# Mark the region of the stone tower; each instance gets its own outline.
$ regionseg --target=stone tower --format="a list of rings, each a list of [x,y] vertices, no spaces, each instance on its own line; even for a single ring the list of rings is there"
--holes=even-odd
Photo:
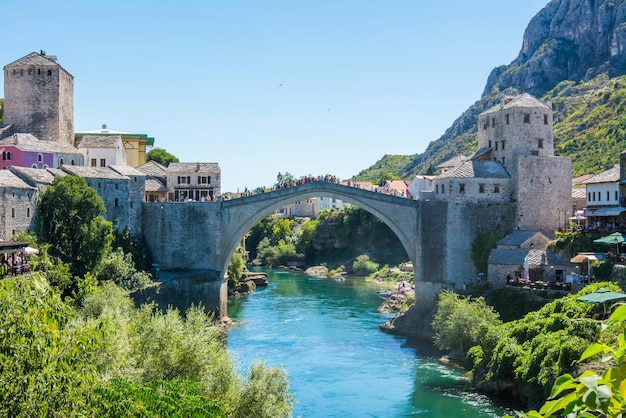
[[[56,62],[56,57],[47,55],[43,51],[39,53],[33,52],[20,59],[9,64],[4,67],[4,89],[5,101],[4,120],[5,124],[13,124],[19,132],[31,133],[40,140],[59,142],[73,145],[74,131],[73,84],[73,76]]]
[[[501,162],[510,174],[514,192],[512,197],[517,205],[515,229],[535,230],[540,229],[555,229],[566,226],[572,211],[571,198],[571,160],[554,156],[553,125],[552,108],[528,94],[522,94],[515,97],[505,97],[500,104],[480,114],[478,118],[478,149],[490,152],[484,154],[496,161]]]

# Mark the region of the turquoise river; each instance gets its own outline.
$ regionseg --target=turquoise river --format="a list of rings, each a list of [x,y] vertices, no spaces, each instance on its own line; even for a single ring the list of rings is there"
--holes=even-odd
[[[228,315],[238,323],[228,332],[228,347],[237,360],[243,374],[254,359],[264,360],[269,365],[283,367],[289,375],[290,387],[297,400],[293,413],[293,417],[498,417],[507,412],[489,398],[474,391],[458,369],[440,363],[429,344],[411,345],[403,338],[381,333],[377,327],[391,317],[376,311],[382,300],[377,294],[375,285],[362,279],[347,279],[343,281],[316,278],[284,270],[267,270],[270,284],[247,296],[229,299]]]

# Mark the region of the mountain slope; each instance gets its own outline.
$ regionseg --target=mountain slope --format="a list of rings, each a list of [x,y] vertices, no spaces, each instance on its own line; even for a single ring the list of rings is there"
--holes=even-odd
[[[500,101],[503,94],[530,93],[544,101],[552,99],[555,104],[555,131],[556,153],[573,159],[574,173],[603,171],[614,163],[619,153],[606,156],[599,155],[596,145],[606,152],[626,149],[626,142],[621,130],[620,113],[622,75],[626,73],[626,0],[552,0],[532,19],[524,33],[522,50],[511,64],[495,68],[488,77],[482,98],[465,111],[439,139],[430,143],[424,153],[415,155],[406,165],[396,171],[386,170],[407,180],[456,155],[469,153],[475,150],[476,143],[477,115]],[[373,167],[382,165],[383,159],[353,178],[363,181],[378,181]],[[612,135],[613,146],[599,140],[599,133],[589,131],[593,126],[606,121],[607,127],[598,130]],[[603,110],[590,111],[600,104]],[[594,162],[584,163],[588,156]],[[578,124],[574,129],[571,125],[574,121]]]

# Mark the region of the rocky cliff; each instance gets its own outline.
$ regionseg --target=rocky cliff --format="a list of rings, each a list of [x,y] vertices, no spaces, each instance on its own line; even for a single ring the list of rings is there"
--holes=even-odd
[[[495,68],[488,77],[482,97],[453,122],[440,138],[430,143],[424,153],[416,155],[397,175],[407,180],[416,174],[425,174],[429,168],[456,155],[469,153],[475,150],[477,115],[499,102],[503,93],[513,94],[528,92],[540,98],[560,83],[567,80],[576,83],[592,79],[600,74],[607,74],[610,78],[626,74],[626,0],[551,0],[530,22],[523,36],[522,48],[518,56],[512,63]],[[369,181],[367,169],[354,178]]]

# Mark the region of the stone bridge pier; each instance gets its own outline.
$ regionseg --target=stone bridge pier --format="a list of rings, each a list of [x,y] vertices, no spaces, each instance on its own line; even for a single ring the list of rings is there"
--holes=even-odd
[[[491,231],[495,228],[506,229],[510,208],[504,206],[486,207],[491,205],[467,204],[459,205],[441,201],[424,201],[401,198],[332,183],[312,182],[298,186],[236,199],[211,202],[163,203],[143,203],[143,232],[154,259],[161,271],[181,270],[190,272],[190,278],[199,274],[215,282],[214,288],[219,288],[219,301],[208,305],[203,303],[206,308],[219,311],[221,316],[226,316],[227,288],[225,277],[230,259],[245,234],[261,219],[278,209],[296,201],[316,197],[329,197],[351,203],[375,215],[394,232],[404,247],[415,268],[415,303],[428,309],[434,305],[437,292],[443,288],[455,289],[476,279],[477,273],[471,259],[472,243],[478,234]]]

